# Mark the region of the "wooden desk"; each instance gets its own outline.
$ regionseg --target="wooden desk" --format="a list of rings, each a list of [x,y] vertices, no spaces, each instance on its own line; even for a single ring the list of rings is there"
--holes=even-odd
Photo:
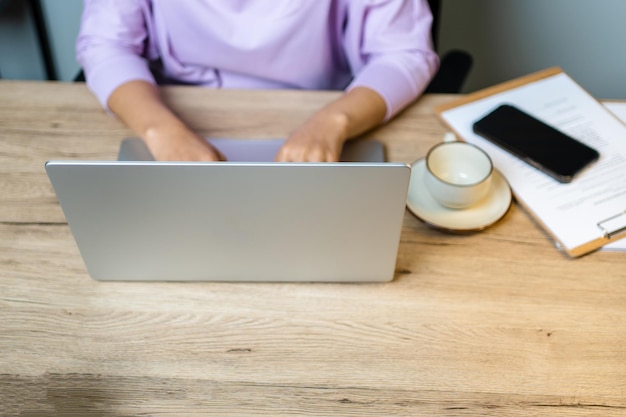
[[[99,283],[89,278],[44,171],[47,159],[115,159],[120,139],[132,133],[105,113],[83,84],[0,82],[0,416],[86,415],[100,416],[212,414],[222,416],[292,416],[319,415],[380,416],[477,416],[626,416],[626,253],[598,252],[574,261],[561,254],[523,211],[514,205],[502,221],[484,233],[461,236],[448,235],[429,229],[407,211],[394,281],[384,284]],[[165,98],[199,133],[216,137],[282,137],[314,110],[334,97],[336,93],[283,91],[263,92],[216,91],[181,87],[166,89]],[[387,144],[389,160],[411,162],[423,156],[429,147],[440,140],[445,130],[430,109],[451,96],[426,96],[387,126],[371,134]]]

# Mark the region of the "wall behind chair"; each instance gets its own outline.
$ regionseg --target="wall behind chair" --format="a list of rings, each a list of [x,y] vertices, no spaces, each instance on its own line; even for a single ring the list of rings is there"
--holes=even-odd
[[[1,0],[0,5],[0,75],[4,78],[35,79],[44,79],[45,73],[42,58],[38,46],[34,23],[31,17],[30,10],[25,2],[13,0]]]
[[[0,75],[4,78],[34,80],[43,80],[47,78],[42,49],[37,34],[37,28],[30,2],[19,0],[0,0]],[[80,16],[82,12],[82,0],[40,0],[43,17],[48,30],[46,31],[47,41],[51,51],[53,65],[58,79],[71,82],[79,70],[79,66],[75,59],[74,45],[80,24]]]
[[[593,95],[602,99],[626,99],[626,0],[442,0],[442,17],[439,38],[441,52],[451,49],[462,49],[472,53],[474,64],[463,90],[469,92],[552,66],[560,66]]]

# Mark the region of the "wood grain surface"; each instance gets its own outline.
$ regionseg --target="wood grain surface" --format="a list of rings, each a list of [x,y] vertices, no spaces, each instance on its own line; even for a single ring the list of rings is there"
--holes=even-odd
[[[83,84],[0,81],[0,416],[188,416],[192,415],[257,416],[626,416],[626,253],[599,251],[575,260],[560,253],[548,238],[515,203],[501,221],[481,234],[449,235],[429,228],[406,211],[394,281],[382,284],[214,283],[102,283],[89,278],[44,170],[44,162],[51,159],[115,159],[120,140],[133,134],[103,110]],[[251,138],[284,137],[313,111],[338,95],[334,92],[211,90],[190,87],[164,88],[164,99],[196,130],[206,136]],[[414,162],[443,137],[445,129],[432,110],[455,96],[425,96],[389,124],[369,134],[385,143],[390,161]]]

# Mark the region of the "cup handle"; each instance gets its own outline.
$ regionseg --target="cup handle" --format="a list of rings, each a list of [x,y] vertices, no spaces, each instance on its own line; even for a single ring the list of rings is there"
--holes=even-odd
[[[456,135],[452,132],[447,132],[444,134],[443,141],[444,142],[456,142],[457,140],[457,139]]]

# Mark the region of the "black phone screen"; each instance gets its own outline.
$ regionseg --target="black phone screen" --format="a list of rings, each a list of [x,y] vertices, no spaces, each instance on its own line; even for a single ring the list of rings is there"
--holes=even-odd
[[[474,132],[484,137],[561,182],[570,182],[577,173],[599,158],[599,154],[596,150],[510,105],[506,104],[500,106],[478,121],[474,123],[473,128]]]

